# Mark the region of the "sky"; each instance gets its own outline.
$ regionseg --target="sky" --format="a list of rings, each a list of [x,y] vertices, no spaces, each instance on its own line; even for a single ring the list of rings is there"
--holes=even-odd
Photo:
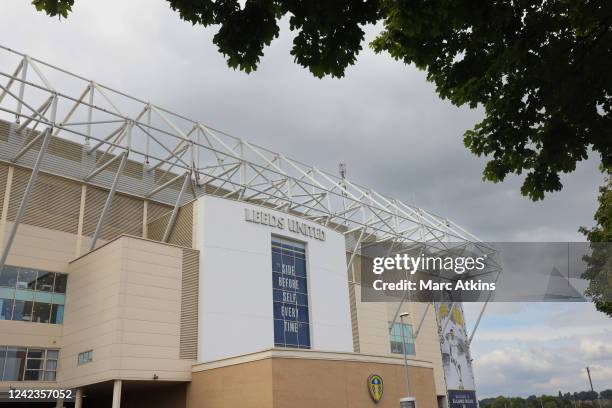
[[[535,204],[519,194],[521,178],[513,175],[499,185],[482,181],[482,170],[487,159],[474,156],[463,146],[462,135],[484,116],[481,109],[458,108],[440,99],[422,71],[391,59],[388,55],[375,55],[365,44],[356,64],[348,69],[343,79],[315,79],[307,70],[294,63],[289,52],[293,36],[285,23],[278,38],[267,48],[257,71],[248,75],[229,68],[211,41],[216,28],[195,27],[179,19],[164,0],[108,0],[101,2],[78,0],[69,19],[48,18],[24,0],[2,0],[0,15],[0,43],[118,89],[309,164],[337,173],[339,161],[346,163],[349,179],[451,219],[485,241],[585,241],[577,231],[579,226],[592,226],[597,194],[603,176],[597,171],[598,156],[578,164],[576,172],[562,177],[564,189]],[[590,365],[595,389],[612,388],[612,321],[587,304],[522,304],[500,303],[489,305],[472,344],[478,397],[539,394],[586,390],[588,386],[585,366]],[[468,328],[472,326],[481,305],[466,304]],[[381,27],[367,27],[369,42]],[[14,66],[8,67],[0,55],[0,71],[14,70]]]

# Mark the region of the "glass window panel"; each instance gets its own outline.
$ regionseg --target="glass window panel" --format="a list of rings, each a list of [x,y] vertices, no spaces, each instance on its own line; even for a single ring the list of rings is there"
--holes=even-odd
[[[12,287],[16,286],[18,271],[18,267],[9,266],[5,266],[0,272],[0,286]]]
[[[26,368],[28,370],[32,370],[30,369],[37,370],[42,369],[43,367],[43,360],[41,359],[27,359]]]
[[[55,360],[47,360],[45,366],[45,370],[49,371],[50,370],[55,371],[57,367],[57,361]]]
[[[47,359],[53,359],[57,360],[58,358],[58,350],[47,350]]]
[[[278,302],[273,302],[273,316],[276,318],[282,318],[281,313],[281,307],[282,303]]]
[[[44,272],[40,271],[39,274],[36,285],[36,290],[46,292],[52,292],[54,288],[55,273],[51,272]]]
[[[297,304],[307,306],[308,304],[308,295],[306,294],[297,293],[296,295],[297,297]]]
[[[297,291],[304,294],[307,294],[307,286],[306,279],[304,278],[296,278],[298,286],[297,287]]]
[[[391,341],[391,353],[398,354],[403,354],[402,343],[400,342],[395,341]]]
[[[39,370],[26,370],[25,372],[24,381],[38,381],[42,379],[42,372]]]
[[[31,348],[29,349],[28,350],[28,358],[33,358],[40,359],[44,358],[44,351],[43,349],[39,349]]]
[[[55,304],[51,306],[51,312],[50,323],[57,324],[62,324],[63,322],[63,316],[64,306],[62,305],[55,305]]]
[[[406,353],[410,355],[415,355],[415,347],[413,343],[406,343]]]
[[[0,320],[11,320],[13,307],[13,300],[11,299],[0,299]]]
[[[404,346],[406,349],[406,354],[414,355],[415,353],[414,341],[412,331],[412,325],[407,324],[395,323],[392,327],[390,338],[390,343],[391,353],[400,354],[404,354]]]
[[[19,321],[31,321],[33,302],[28,301],[16,300],[14,303],[14,308],[12,318],[12,320]]]
[[[8,347],[6,354],[5,368],[4,370],[3,381],[22,381],[25,365],[26,349],[22,348]]]
[[[35,292],[30,290],[22,289],[16,289],[15,292],[15,300],[29,301],[33,301]]]
[[[53,296],[55,296],[53,293],[49,292],[34,292],[34,300],[35,302],[48,303],[52,303]]]
[[[300,324],[299,329],[298,337],[298,341],[300,346],[305,346],[309,347],[310,343],[309,329],[309,325],[307,324]]]
[[[285,344],[288,346],[298,346],[298,324],[299,323],[295,322],[283,321],[284,326]]]
[[[275,344],[278,345],[284,345],[283,321],[281,320],[274,320],[274,332]]]
[[[35,289],[38,271],[30,269],[22,268],[19,271],[17,282],[17,289],[28,289],[33,290]]]
[[[274,289],[281,289],[281,281],[280,279],[281,275],[273,272],[272,274],[273,288]]]
[[[298,320],[301,322],[307,323],[309,322],[309,318],[308,307],[302,306],[298,306]]]
[[[291,304],[283,303],[281,303],[281,316],[279,316],[285,320],[292,321],[297,321],[298,315],[298,310],[296,306]]]
[[[66,293],[67,278],[67,274],[57,274],[55,280],[55,284],[54,291],[57,293]]]
[[[55,293],[52,296],[52,301],[51,303],[62,305],[66,304],[65,303],[65,294],[61,294]]]
[[[4,365],[6,358],[6,347],[2,346],[0,346],[0,381],[2,381],[3,375],[3,371]]]
[[[44,376],[44,381],[55,381],[56,379],[56,372],[54,371],[45,371]]]
[[[40,323],[49,323],[51,310],[51,304],[47,303],[38,303],[38,302],[34,304],[33,311],[33,317],[32,321]]]
[[[298,278],[293,277],[286,275],[284,275],[273,273],[273,289],[281,289],[287,291],[295,291],[299,289],[299,285]]]
[[[272,270],[275,272],[281,272],[281,255],[277,253],[272,253]]]
[[[284,252],[282,256],[282,261],[283,265],[289,266],[293,266],[294,264],[294,258],[291,256],[286,255]]]
[[[296,259],[295,266],[295,271],[297,276],[302,277],[306,277],[306,273],[305,262],[304,260]]]
[[[0,287],[0,296],[1,298],[10,299],[14,299],[15,295],[15,289],[13,288],[4,287]]]
[[[285,303],[292,304],[296,304],[297,302],[297,293],[293,291],[281,291],[282,297],[281,301]]]
[[[272,242],[273,276],[273,290],[274,332],[275,346],[283,347],[310,348],[308,304],[306,273],[306,267],[304,257],[304,244],[276,237]],[[282,248],[279,257],[275,249],[279,242]],[[276,264],[281,263],[280,274]]]

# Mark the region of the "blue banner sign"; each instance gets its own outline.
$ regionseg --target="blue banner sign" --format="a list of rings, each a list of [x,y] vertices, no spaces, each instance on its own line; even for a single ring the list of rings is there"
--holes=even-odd
[[[475,391],[465,390],[448,390],[449,408],[477,408],[476,396]]]
[[[282,347],[301,348],[310,349],[309,311],[308,306],[308,293],[306,272],[305,245],[301,243],[276,237],[272,237],[272,273],[273,295],[274,337],[275,347]]]

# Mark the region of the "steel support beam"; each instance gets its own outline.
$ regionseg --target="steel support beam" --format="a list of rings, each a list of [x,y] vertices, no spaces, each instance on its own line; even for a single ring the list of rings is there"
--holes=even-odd
[[[36,136],[25,146],[18,152],[12,160],[12,162],[16,162],[33,146],[42,138],[45,137],[45,132],[41,132],[40,134]]]
[[[84,178],[84,181],[88,182],[90,180],[98,174],[104,170],[117,160],[121,159],[121,154],[110,159],[105,163],[101,166],[94,170],[88,175]]]
[[[425,319],[431,304],[432,303],[428,302],[425,310],[420,320],[415,333],[414,336],[415,339],[419,337],[418,336],[420,332]]]
[[[177,175],[177,176],[171,179],[159,186],[153,189],[150,193],[146,195],[146,199],[151,197],[160,191],[166,188],[178,180],[182,177],[184,177],[184,175]]]
[[[125,164],[127,160],[127,153],[123,151],[119,166],[111,187],[101,214],[97,224],[90,248],[90,252],[94,250],[103,224],[105,220],[106,216],[112,205],[113,198],[122,172]]]
[[[184,181],[183,183],[172,212],[167,224],[162,240],[162,242],[167,242],[172,231],[180,205],[183,196],[189,184],[190,178],[190,174],[188,171],[184,176]]]
[[[468,340],[468,345],[471,344],[472,341],[478,327],[480,323],[482,317],[487,305],[488,305],[489,301],[487,300],[483,305],[480,312],[479,313],[477,320],[470,336]]]
[[[3,269],[11,247],[15,237],[22,217],[25,212],[29,196],[33,188],[37,178],[43,158],[49,143],[51,132],[51,128],[47,128],[43,133],[45,135],[29,180],[25,190],[13,224],[10,232],[8,236],[2,253],[0,257],[0,271]]]

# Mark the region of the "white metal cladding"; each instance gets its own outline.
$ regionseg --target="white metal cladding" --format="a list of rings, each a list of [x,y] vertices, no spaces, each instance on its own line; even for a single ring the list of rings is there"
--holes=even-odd
[[[72,155],[62,154],[49,150],[40,162],[42,170],[110,189],[168,204],[180,206],[205,193],[250,202],[293,213],[344,233],[347,238],[347,249],[354,253],[361,241],[421,242],[433,247],[450,243],[466,244],[478,251],[489,252],[479,239],[451,221],[420,208],[414,207],[365,187],[236,137],[143,100],[129,95],[0,45],[0,118],[12,123],[7,141],[0,137],[0,160],[33,168],[44,138],[44,130],[51,132],[51,147],[58,138],[77,146]],[[32,130],[38,130],[42,136],[37,140]],[[116,177],[117,170],[122,170],[121,177]]]

